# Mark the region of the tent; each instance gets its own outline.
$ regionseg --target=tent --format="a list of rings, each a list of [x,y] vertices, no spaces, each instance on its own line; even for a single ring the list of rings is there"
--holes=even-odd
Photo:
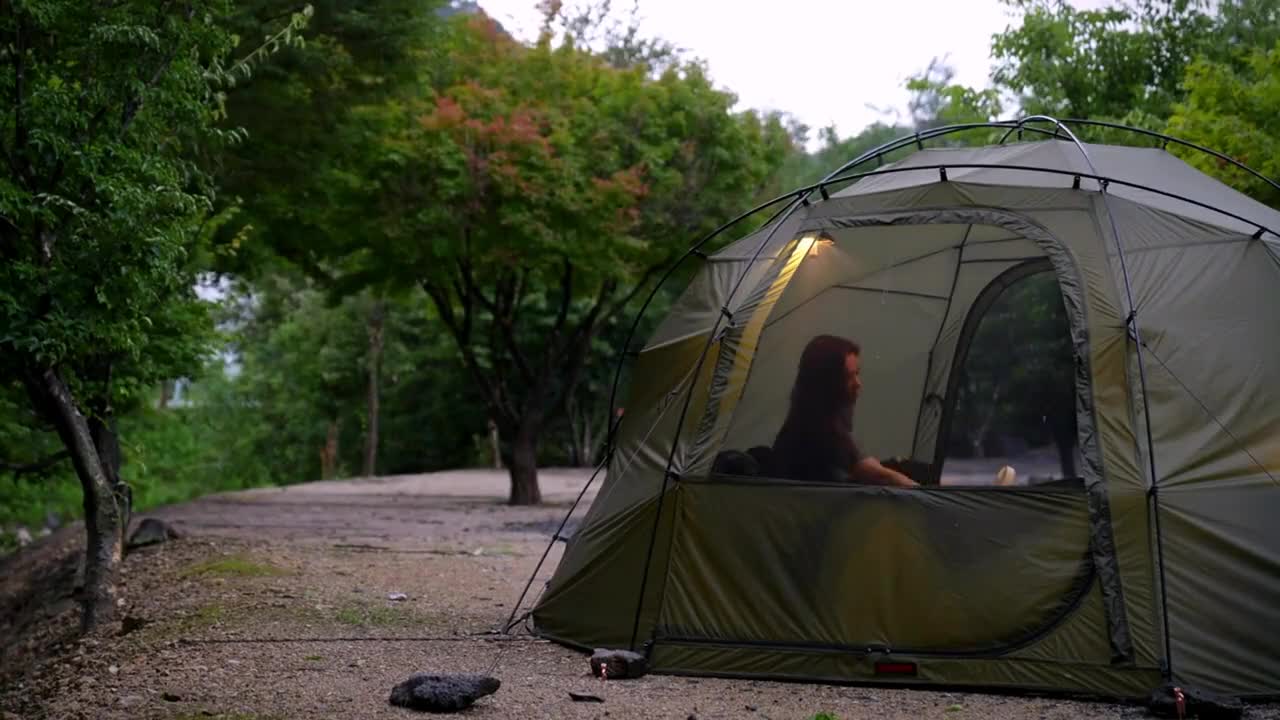
[[[781,209],[763,226],[711,255],[692,250],[686,261],[700,266],[682,295],[633,359],[625,415],[609,448],[606,479],[531,613],[536,633],[576,648],[629,647],[646,654],[656,673],[1059,691],[1133,699],[1168,680],[1249,698],[1280,691],[1280,213],[1210,178],[1163,148],[1082,143],[1067,123],[1036,118],[985,125],[1008,130],[1005,141],[981,147],[924,146],[970,125],[934,131],[885,145],[816,184],[779,199]],[[863,387],[852,422],[859,447],[879,458],[902,458],[919,489],[775,477],[767,454],[783,419],[801,351],[819,333],[851,338],[860,344]],[[1072,448],[1055,453],[1044,429],[1055,391],[1065,390]],[[987,458],[964,440],[993,422],[1023,433]],[[996,485],[988,460],[1018,469],[1014,485]],[[886,153],[918,147],[904,158],[876,167]]]

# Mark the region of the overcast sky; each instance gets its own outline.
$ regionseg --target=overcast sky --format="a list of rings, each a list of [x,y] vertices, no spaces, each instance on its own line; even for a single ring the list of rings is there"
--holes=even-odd
[[[1015,17],[1012,10],[998,0],[817,0],[781,2],[742,0],[639,0],[644,33],[661,36],[708,62],[715,83],[736,93],[743,107],[787,111],[815,129],[834,123],[841,135],[853,134],[874,121],[886,118],[876,108],[895,109],[905,117],[904,79],[926,68],[931,58],[945,56],[957,70],[957,82],[979,87],[987,86],[991,63],[989,52],[992,35],[1005,29]],[[533,39],[539,24],[535,0],[478,0],[481,7],[520,39]],[[1099,7],[1112,4],[1107,0],[1071,0],[1076,7]],[[615,9],[630,10],[631,0],[614,0]]]

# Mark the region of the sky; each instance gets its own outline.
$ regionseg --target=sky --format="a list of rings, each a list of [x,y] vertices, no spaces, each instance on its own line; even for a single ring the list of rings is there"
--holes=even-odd
[[[1016,20],[1015,11],[998,0],[809,0],[805,2],[769,2],[746,0],[639,0],[641,28],[645,34],[661,36],[707,62],[716,85],[737,93],[740,109],[779,110],[791,114],[815,130],[833,124],[841,136],[851,135],[877,120],[893,121],[893,110],[906,119],[905,79],[925,69],[933,57],[945,58],[957,70],[956,82],[977,87],[988,86],[991,38]],[[519,39],[535,38],[539,22],[535,0],[479,0],[479,5]],[[1106,0],[1072,0],[1072,6],[1094,8],[1112,4]],[[615,0],[614,7],[625,12],[631,8],[630,0]]]

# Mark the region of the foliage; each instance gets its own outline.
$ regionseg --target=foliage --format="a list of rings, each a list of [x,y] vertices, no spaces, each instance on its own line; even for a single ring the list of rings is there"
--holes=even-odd
[[[713,88],[700,63],[678,63],[653,78],[648,64],[618,69],[602,56],[576,48],[571,37],[557,46],[546,37],[530,48],[504,37],[486,17],[455,19],[447,63],[433,72],[432,87],[397,100],[360,108],[352,132],[377,143],[359,147],[330,185],[335,196],[360,201],[329,204],[336,212],[330,226],[362,226],[333,262],[353,282],[371,281],[423,288],[452,337],[463,362],[511,450],[510,462],[526,467],[547,419],[580,381],[593,338],[657,272],[696,237],[758,195],[789,144],[785,129],[752,113],[731,113],[733,97]]]
[[[244,140],[212,158],[210,164],[223,192],[227,219],[216,235],[219,269],[250,279],[276,272],[281,258],[317,278],[327,278],[329,270],[321,266],[331,237],[352,231],[352,227],[327,225],[324,202],[328,199],[328,173],[338,173],[349,143],[363,140],[340,132],[353,107],[386,97],[440,61],[434,54],[444,0],[329,0],[317,3],[304,35],[306,43],[281,50],[247,83],[243,83],[226,98],[227,117],[245,130]],[[254,0],[238,3],[229,24],[242,34],[253,35],[295,4],[290,0]]]
[[[908,106],[914,130],[921,131],[948,125],[990,121],[998,118],[1003,110],[998,91],[991,88],[979,90],[953,83],[955,69],[934,59],[923,72],[912,77],[905,83],[910,95]]]
[[[1135,0],[1115,3],[1099,10],[1077,9],[1064,0],[1005,0],[1021,12],[1020,23],[993,37],[992,53],[998,64],[991,75],[996,87],[1016,94],[1024,113],[1081,118],[1139,120],[1168,118],[1185,93],[1183,86],[1190,65],[1199,58],[1238,67],[1250,48],[1269,48],[1280,36],[1280,4],[1273,0],[1228,0],[1210,5],[1200,0]]]
[[[367,293],[336,299],[304,279],[276,276],[238,287],[228,301],[237,372],[232,378],[215,374],[197,386],[197,412],[222,433],[228,472],[258,476],[261,481],[285,484],[321,478],[320,452],[331,421],[339,427],[337,474],[358,471],[362,438],[368,420],[364,403],[366,318],[371,298]],[[380,454],[380,467],[387,473],[417,472],[469,465],[471,436],[484,431],[484,415],[469,391],[454,349],[443,334],[440,323],[429,316],[421,293],[410,293],[388,301],[384,362],[385,441]]]
[[[370,425],[370,368],[381,369],[381,472],[405,473],[475,464],[488,452],[487,421],[501,420],[505,461],[524,443],[540,464],[586,463],[606,428],[614,369],[645,281],[698,236],[757,202],[810,183],[870,149],[920,129],[995,118],[1014,104],[1023,112],[1111,119],[1169,132],[1223,151],[1271,176],[1280,175],[1280,1],[1129,0],[1091,11],[1057,0],[1009,0],[1019,17],[992,41],[996,66],[989,89],[960,86],[951,67],[935,60],[908,81],[909,117],[840,137],[831,127],[817,130],[817,150],[805,152],[811,129],[784,115],[736,111],[736,98],[710,81],[706,66],[602,3],[577,10],[546,2],[543,34],[524,46],[473,9],[439,0],[318,1],[305,32],[287,0],[200,0],[185,7],[120,2],[98,7],[65,0],[38,0],[0,8],[0,96],[19,98],[0,112],[0,313],[0,522],[38,523],[47,511],[81,513],[75,474],[47,413],[36,412],[23,381],[29,368],[58,368],[85,417],[100,425],[119,415],[124,469],[140,509],[216,490],[318,479],[331,426],[337,430],[331,473],[357,473]],[[993,310],[977,341],[999,347],[1009,332],[1029,340],[1017,368],[1000,367],[975,356],[961,404],[968,417],[990,417],[991,435],[1023,432],[1028,442],[1045,443],[1055,435],[1062,382],[1054,288],[1020,284]],[[1170,146],[1189,162],[1266,203],[1280,204],[1273,189],[1229,165]],[[201,271],[213,269],[235,279],[220,318],[193,291]],[[196,378],[181,407],[152,408],[157,383],[184,375]],[[645,338],[686,277],[678,274],[656,298],[637,339]],[[237,36],[270,40],[252,55],[255,73],[231,60]],[[382,355],[371,354],[369,319],[386,307]],[[1082,130],[1094,142],[1146,142],[1125,132]],[[987,143],[996,135],[972,130],[930,144]],[[233,359],[229,373],[207,355],[220,340]]]
[[[83,598],[83,629],[94,630],[114,614],[114,578],[128,517],[128,487],[121,479],[113,418],[152,385],[198,365],[211,331],[206,305],[194,294],[202,222],[212,206],[214,190],[194,161],[201,146],[218,146],[235,136],[218,130],[224,88],[248,75],[251,61],[291,42],[307,11],[292,13],[282,30],[240,62],[231,61],[237,40],[222,24],[231,6],[226,0],[205,0],[159,5],[132,0],[90,5],[76,0],[34,0],[7,4],[0,16],[0,95],[10,100],[0,109],[0,156],[9,171],[0,180],[0,383],[21,382],[41,420],[55,428],[83,485],[88,541]]]
[[[1239,70],[1226,63],[1200,59],[1189,67],[1185,83],[1187,94],[1185,100],[1176,106],[1168,126],[1170,133],[1221,152],[1273,179],[1280,178],[1280,41],[1269,49],[1257,48],[1242,53],[1243,62]],[[1185,161],[1272,206],[1280,206],[1280,191],[1247,172],[1204,154],[1175,147],[1173,151],[1181,155]]]
[[[1077,9],[1064,0],[1009,0],[1009,4],[1023,12],[1020,25],[995,36],[991,50],[998,64],[992,75],[997,86],[1016,93],[1024,113],[1080,118],[1123,118],[1137,107],[1164,118],[1175,99],[1187,59],[1203,47],[1210,21],[1197,2],[1142,0],[1136,5],[1113,5],[1097,10]]]
[[[1069,326],[1057,280],[1048,270],[1020,279],[1004,290],[980,318],[962,367],[954,369],[961,373],[949,446],[952,456],[982,456],[994,436],[1015,437],[1033,447],[1056,441],[1062,454],[1064,473],[1072,473],[1070,454],[1075,434],[1074,357]]]

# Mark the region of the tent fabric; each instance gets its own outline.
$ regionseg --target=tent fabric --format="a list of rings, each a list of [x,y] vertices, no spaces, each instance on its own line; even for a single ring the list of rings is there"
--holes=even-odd
[[[1280,302],[1280,239],[1257,228],[1280,228],[1280,215],[1159,150],[1087,145],[1088,162],[1074,144],[1055,140],[980,148],[923,150],[820,201],[803,206],[709,256],[636,359],[623,422],[610,456],[607,478],[531,615],[539,634],[578,647],[633,647],[647,653],[656,672],[829,681],[1001,687],[1141,697],[1164,678],[1244,696],[1280,694],[1280,626],[1272,617],[1280,599],[1280,535],[1272,529],[1280,503],[1280,337],[1273,310]],[[1007,299],[1031,277],[1053,282],[1063,316],[1064,386],[1075,401],[1062,410],[1074,428],[1075,473],[1000,487],[969,479],[980,462],[956,456],[958,437],[984,437],[985,424],[961,414],[967,398],[983,397],[982,372],[1017,374],[1044,365],[1021,338],[985,342],[983,319],[1029,313]],[[786,411],[800,353],[809,339],[823,332],[854,338],[862,345],[862,389],[853,423],[859,448],[880,458],[906,457],[920,467],[920,489],[788,481],[768,474],[768,450]],[[1114,183],[1107,186],[1013,166],[1088,173],[1090,160],[1098,174],[1182,195],[1193,203]],[[877,662],[914,662],[910,677],[879,675]],[[984,166],[937,172],[940,164]]]

